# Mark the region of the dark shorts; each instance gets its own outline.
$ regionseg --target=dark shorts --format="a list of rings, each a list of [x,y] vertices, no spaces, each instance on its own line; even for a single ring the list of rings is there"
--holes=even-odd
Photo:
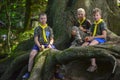
[[[35,50],[40,51],[38,46],[36,45],[34,45],[32,49],[33,50]],[[48,44],[44,44],[44,47],[47,48]],[[54,50],[55,48],[55,46],[53,45],[51,45]]]
[[[105,43],[107,41],[103,38],[95,38],[92,40],[95,40],[99,42],[99,44]]]

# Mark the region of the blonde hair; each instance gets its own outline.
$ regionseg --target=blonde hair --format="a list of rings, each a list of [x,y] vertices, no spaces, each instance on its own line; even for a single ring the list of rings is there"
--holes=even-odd
[[[85,14],[85,10],[82,8],[78,8],[77,11],[78,12]]]

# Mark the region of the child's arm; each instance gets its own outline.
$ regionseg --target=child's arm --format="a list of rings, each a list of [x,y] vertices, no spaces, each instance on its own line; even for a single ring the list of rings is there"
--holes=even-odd
[[[53,42],[54,44],[54,39],[52,37],[50,40],[50,44],[49,42],[48,48],[52,48]]]
[[[40,50],[44,50],[41,48],[43,48],[39,41],[38,40],[38,36],[35,36],[34,39],[35,44],[39,47]]]
[[[108,31],[104,30],[102,31],[102,35],[98,35],[93,38],[106,38],[107,32]]]
[[[48,48],[52,48],[53,42],[54,44],[54,38],[53,31],[50,27],[50,39],[49,43]]]
[[[79,26],[80,30],[84,32],[87,32],[87,29],[85,29],[81,26]]]
[[[34,40],[35,44],[40,48],[38,49],[42,49],[42,48],[43,44],[42,46],[38,40],[38,35],[40,34],[39,27],[36,27],[34,31]]]
[[[102,35],[98,35],[93,37],[94,36],[87,37],[86,36],[85,41],[91,41],[95,38],[106,38],[107,32],[108,31],[104,30],[102,31]]]

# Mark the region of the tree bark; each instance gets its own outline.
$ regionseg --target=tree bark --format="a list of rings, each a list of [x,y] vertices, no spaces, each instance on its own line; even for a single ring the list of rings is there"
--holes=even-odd
[[[11,52],[11,46],[10,48],[11,44],[10,42],[11,30],[11,24],[10,11],[10,7],[9,9],[8,4],[11,2],[8,0],[6,2],[6,14],[8,22],[8,26],[7,24],[8,28],[8,35],[7,33],[8,37],[7,35],[7,40],[8,50],[10,54]]]
[[[31,7],[32,3],[31,0],[26,0],[26,7],[25,16],[24,27],[24,31],[29,29],[30,27],[31,15]]]
[[[120,77],[118,76],[120,71],[119,72],[120,59],[119,61],[120,55],[120,43],[114,43],[114,46],[113,43],[105,43],[107,44],[84,47],[81,47],[69,48],[62,51],[57,50],[47,49],[44,51],[38,54],[35,60],[35,64],[31,73],[29,80],[49,80],[54,76],[55,66],[58,64],[63,65],[66,67],[64,68],[66,71],[64,73],[66,79],[64,80],[69,80],[69,79],[73,80],[77,80],[81,78],[85,78],[86,80],[93,79],[98,80],[96,79],[101,78],[104,80],[108,80],[110,77],[111,79],[109,80],[115,79],[115,80],[119,80]],[[17,77],[17,80],[21,80],[22,76],[25,72],[24,68],[28,61],[28,58],[29,54],[25,54],[18,57],[14,60],[12,62],[10,66],[5,72],[0,79],[1,80],[16,80]],[[98,71],[91,74],[91,73],[86,72],[86,69],[89,65],[88,66],[90,57],[95,57],[97,60],[98,67]],[[70,73],[70,71],[73,71],[73,73]],[[76,69],[81,69],[83,70],[78,70]],[[78,68],[73,68],[73,67],[77,67]],[[84,68],[80,68],[80,66],[82,67]],[[103,70],[103,72],[100,71]],[[107,64],[109,65],[104,65]],[[80,74],[82,75],[77,75]],[[16,73],[17,71],[17,75]],[[82,63],[83,62],[85,63]],[[112,75],[112,78],[111,77]]]
[[[92,10],[96,7],[100,8],[102,11],[102,16],[105,21],[107,24],[108,28],[114,32],[115,33],[119,35],[120,35],[119,33],[120,27],[119,27],[120,25],[118,21],[120,20],[119,11],[120,13],[120,8],[118,8],[117,4],[117,0],[110,1],[108,0],[83,0],[85,1],[81,0],[63,0],[65,1],[57,0],[51,0],[49,1],[48,2],[48,7],[47,11],[48,15],[48,21],[49,25],[53,28],[56,40],[56,42],[55,43],[58,49],[63,49],[69,47],[71,34],[70,35],[71,28],[74,24],[75,21],[77,21],[76,14],[77,11],[76,10],[81,7],[85,9],[86,10],[86,14],[87,18],[91,20],[92,23],[93,21]]]
[[[110,28],[115,26],[117,28],[114,30],[117,30],[119,25],[120,24],[116,25],[117,19],[119,20],[119,19],[115,17],[120,17],[117,14],[117,16],[111,13],[119,14],[117,13],[120,12],[116,10],[111,7],[115,6],[115,0],[110,1],[106,0],[49,0],[48,5],[47,14],[48,12],[48,21],[49,25],[53,28],[55,36],[55,40],[56,40],[55,44],[57,48],[58,49],[62,49],[60,50],[46,49],[45,51],[41,52],[36,56],[34,66],[32,70],[31,74],[28,80],[53,80],[55,69],[57,64],[61,65],[60,67],[64,66],[63,69],[63,73],[61,69],[61,73],[65,75],[65,80],[119,80],[120,78],[120,37],[118,36],[114,33],[109,30],[107,31],[108,33],[108,37],[107,35],[108,42],[104,44],[100,45],[90,46],[84,47],[80,47],[68,48],[70,43],[69,44],[70,35],[71,35],[70,31],[74,21],[76,21],[76,10],[80,7],[82,7],[86,9],[87,14],[86,14],[88,18],[92,20],[92,9],[96,7],[98,7],[102,9],[103,13],[103,17],[108,24]],[[29,40],[22,43],[21,44],[17,49],[16,47],[15,53],[16,53],[20,54],[16,56],[11,63],[11,64],[0,78],[0,80],[20,80],[22,79],[22,75],[27,71],[27,65],[29,54],[24,54],[29,52],[28,44],[24,44],[27,42],[30,43],[30,40]],[[86,70],[90,63],[90,58],[91,58],[94,57],[97,59],[98,71],[96,72],[90,73],[86,71]],[[114,17],[114,18],[116,22],[112,23],[113,21],[111,17]],[[24,52],[22,54],[22,51],[26,51]],[[64,49],[67,48],[69,49]]]

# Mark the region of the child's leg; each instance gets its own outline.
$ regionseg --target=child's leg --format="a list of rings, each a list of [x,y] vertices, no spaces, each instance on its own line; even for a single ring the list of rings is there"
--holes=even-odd
[[[94,40],[88,45],[93,45],[102,44],[106,42],[107,41],[103,38],[94,38]]]
[[[84,46],[88,46],[89,44],[89,42],[85,42],[81,45]]]
[[[36,56],[37,52],[37,50],[32,50],[29,57],[28,70],[28,72],[23,75],[22,78],[25,79],[29,78],[31,70],[32,70],[34,57]]]
[[[92,72],[94,72],[97,68],[96,59],[94,58],[91,59],[91,64],[87,70],[87,71]]]
[[[28,68],[28,72],[31,72],[33,65],[34,59],[37,54],[39,50],[39,49],[37,45],[34,45],[31,52],[30,51],[29,59]]]
[[[91,64],[92,66],[96,66],[96,59],[94,58],[91,59]]]
[[[96,40],[92,40],[94,41],[91,41],[89,45],[96,45],[100,43]]]
[[[25,79],[29,78],[31,70],[32,70],[34,59],[37,54],[39,50],[38,46],[36,45],[34,45],[34,46],[31,52],[30,52],[28,65],[28,72],[23,75],[22,78]]]
[[[30,53],[28,66],[28,72],[31,72],[33,65],[34,59],[37,54],[38,51],[36,50],[32,50]]]
[[[87,71],[92,72],[94,72],[97,68],[96,60],[97,59],[93,58],[91,60],[91,65],[87,70]],[[100,43],[96,40],[92,40],[94,41],[91,41],[90,45],[89,43],[90,46],[99,44]]]
[[[96,59],[94,58],[91,59],[91,64],[92,66],[96,66]],[[92,42],[88,45],[96,45],[100,43],[96,40],[95,40],[91,41]]]

